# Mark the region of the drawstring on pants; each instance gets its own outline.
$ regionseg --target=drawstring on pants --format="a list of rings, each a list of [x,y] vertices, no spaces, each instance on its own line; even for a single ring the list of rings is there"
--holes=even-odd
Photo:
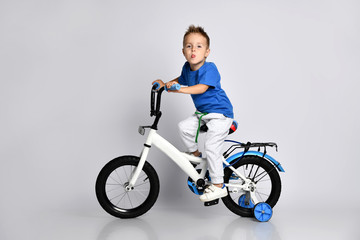
[[[195,141],[195,143],[198,143],[198,138],[200,130],[202,117],[208,114],[209,113],[205,113],[197,112],[196,110],[195,114],[197,115],[201,115],[199,117],[198,129],[197,130]]]

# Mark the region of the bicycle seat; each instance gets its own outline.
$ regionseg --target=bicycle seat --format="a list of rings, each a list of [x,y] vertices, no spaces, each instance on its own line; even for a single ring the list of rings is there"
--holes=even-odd
[[[237,129],[238,124],[237,123],[234,119],[233,122],[229,130],[229,135],[236,131]],[[207,132],[208,128],[206,124],[202,125],[200,128],[200,132]]]

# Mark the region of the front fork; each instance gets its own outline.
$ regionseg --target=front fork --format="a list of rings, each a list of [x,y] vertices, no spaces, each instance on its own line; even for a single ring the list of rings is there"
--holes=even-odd
[[[145,146],[141,154],[139,164],[137,165],[130,178],[129,184],[126,186],[126,190],[128,191],[132,190],[142,170],[147,158],[150,148],[150,147]]]
[[[133,172],[128,185],[126,188],[127,192],[128,191],[132,190],[140,174],[147,159],[148,154],[150,150],[152,144],[152,140],[154,135],[156,132],[155,130],[150,130],[142,151],[140,155],[140,159],[139,163]],[[142,136],[144,134],[140,132],[140,128],[139,127],[139,132]]]

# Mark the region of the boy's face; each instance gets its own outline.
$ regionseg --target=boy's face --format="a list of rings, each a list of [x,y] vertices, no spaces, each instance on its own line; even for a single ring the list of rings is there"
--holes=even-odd
[[[189,63],[190,64],[191,70],[195,71],[199,69],[205,62],[207,56],[209,55],[210,51],[205,37],[204,37],[199,33],[190,33],[190,34],[186,36],[184,43],[183,49],[183,53],[186,59]]]

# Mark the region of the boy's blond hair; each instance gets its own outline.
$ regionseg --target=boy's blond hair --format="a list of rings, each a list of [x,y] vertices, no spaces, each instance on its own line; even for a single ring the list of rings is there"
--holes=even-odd
[[[183,39],[183,45],[185,45],[185,40],[186,36],[187,36],[192,33],[198,33],[202,35],[206,39],[207,43],[207,46],[209,49],[210,45],[210,39],[208,35],[204,30],[204,28],[199,26],[195,27],[194,25],[190,25],[186,32],[185,33]]]

